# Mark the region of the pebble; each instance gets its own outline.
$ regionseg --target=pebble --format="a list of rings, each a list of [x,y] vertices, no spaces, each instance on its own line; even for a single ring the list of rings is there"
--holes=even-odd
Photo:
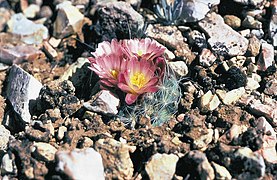
[[[261,29],[262,27],[262,23],[257,20],[254,19],[254,17],[250,16],[247,15],[243,21],[242,22],[242,26],[246,28],[255,29]]]
[[[191,51],[188,44],[184,42],[182,34],[180,30],[178,30],[176,26],[163,26],[159,24],[153,24],[155,25],[150,24],[147,28],[146,30],[147,36],[156,40],[170,49],[174,49],[174,54],[178,57],[182,58],[186,63],[186,64],[190,64],[195,58],[195,56]]]
[[[104,173],[104,169],[101,155],[96,151],[92,148],[87,148],[85,149],[74,149],[71,151],[57,151],[56,155],[57,161],[57,170],[62,172],[64,173],[71,179],[85,180],[90,179],[104,180],[105,178]]]
[[[12,158],[10,158],[9,154],[5,154],[2,158],[1,163],[1,175],[12,173],[14,172],[13,162]]]
[[[277,101],[275,100],[269,101],[265,103],[263,103],[259,100],[255,99],[253,99],[250,104],[250,112],[256,115],[264,116],[270,120],[271,120],[275,127],[276,125],[277,127],[277,108],[276,110],[277,105]],[[247,103],[246,105],[248,105]]]
[[[249,90],[252,91],[258,89],[260,87],[259,82],[257,82],[253,77],[249,78],[248,76],[247,81],[247,83],[245,89],[245,90]]]
[[[0,32],[4,32],[3,31],[8,21],[11,17],[12,13],[11,14],[11,10],[8,9],[3,7],[0,7]]]
[[[35,18],[35,17],[40,11],[40,6],[35,4],[30,4],[27,8],[23,10],[23,13],[26,18]]]
[[[225,167],[218,164],[214,162],[211,162],[213,169],[214,167],[215,175],[215,179],[224,180],[231,180],[232,178],[231,174],[230,173]]]
[[[102,3],[98,3],[99,7],[97,9],[98,18],[97,23],[98,26],[95,27],[98,34],[102,36],[99,38],[103,41],[104,40],[110,40],[117,37],[118,34],[121,38],[126,38],[124,39],[131,38],[130,36],[139,38],[145,34],[143,27],[144,29],[145,24],[143,16],[132,8],[132,7],[129,3],[120,1],[119,2],[115,1],[109,1],[111,2]]]
[[[182,77],[187,75],[188,73],[188,68],[185,62],[183,61],[170,61],[172,62],[168,62],[169,66],[170,66],[177,76]]]
[[[108,90],[101,90],[100,92],[95,95],[92,99],[87,102],[86,102],[83,104],[85,108],[89,110],[95,112],[99,112],[108,115],[116,115],[118,112],[117,107],[118,109],[120,100]]]
[[[33,146],[34,146],[35,150],[36,151],[34,151],[38,159],[40,159],[46,162],[51,162],[55,160],[55,154],[57,151],[57,149],[51,145],[47,143],[41,142],[35,142]]]
[[[250,35],[251,37],[251,35],[255,35],[258,39],[262,39],[263,38],[265,33],[264,33],[263,29],[252,29]]]
[[[186,22],[195,22],[200,20],[204,18],[206,14],[210,11],[211,6],[214,6],[219,4],[220,2],[220,0],[209,0],[208,2],[204,1],[195,0],[192,0],[188,1],[183,1],[183,6],[182,10],[181,19]]]
[[[217,58],[211,51],[211,50],[204,48],[199,56],[199,61],[200,65],[202,65],[204,67],[209,67],[215,62]]]
[[[200,107],[201,111],[205,112],[208,111],[212,111],[218,107],[220,103],[220,101],[217,95],[215,93],[214,96],[210,90],[208,92],[203,95],[200,99]]]
[[[31,123],[31,111],[33,108],[35,100],[38,98],[40,91],[42,87],[42,84],[31,75],[18,66],[17,65],[13,65],[10,70],[8,78],[8,82],[7,86],[6,95],[7,98],[11,104],[15,112],[19,115],[20,119],[20,125],[24,124],[23,126],[27,123]]]
[[[198,139],[194,139],[193,141],[193,145],[194,149],[199,149],[197,150],[205,151],[208,147],[208,145],[212,142],[214,133],[215,132],[211,129],[207,129],[207,134],[201,135]]]
[[[233,163],[238,163],[243,165],[243,167],[242,167],[244,171],[243,173],[239,174],[238,179],[251,179],[260,178],[264,176],[265,174],[265,164],[264,160],[261,155],[256,152],[257,153],[253,153],[251,149],[247,147],[240,147],[234,154],[234,158],[235,158]]]
[[[276,33],[277,25],[277,3],[273,3],[272,8],[272,16],[270,20],[269,29],[269,34],[273,41],[273,46],[276,47],[277,45],[277,31]]]
[[[19,14],[14,14],[11,18],[7,23],[8,27],[8,31],[12,33],[20,36],[22,41],[27,44],[41,44],[43,40],[47,39],[49,35],[48,34],[48,29],[42,24],[36,24],[30,20],[29,20],[21,13],[17,13]]]
[[[57,138],[58,140],[62,140],[64,137],[66,131],[67,133],[67,128],[64,126],[60,126],[58,129]]]
[[[146,164],[145,167],[145,169],[150,179],[151,180],[170,179],[172,179],[175,173],[177,161],[179,160],[178,156],[177,156],[173,154],[162,154],[156,153],[158,154],[154,154]]]
[[[269,81],[268,81],[265,86],[264,93],[269,95],[276,96],[277,94],[277,79],[273,79]]]
[[[249,38],[249,46],[248,44],[247,54],[248,52],[250,56],[254,56],[254,57],[258,55],[260,53],[260,49],[261,45],[260,40],[255,36],[251,36],[253,37]]]
[[[70,1],[64,1],[56,6],[57,11],[57,17],[53,25],[53,34],[55,38],[63,38],[67,36],[74,34],[72,33],[77,33],[77,34],[82,36],[82,28],[84,24],[84,16],[76,7],[72,5]],[[81,37],[80,37],[81,39],[83,38]]]
[[[236,29],[240,27],[241,25],[241,19],[234,15],[226,15],[225,14],[224,19],[225,24],[226,24],[233,28],[234,29]]]
[[[204,34],[196,30],[191,31],[188,35],[188,41],[191,46],[195,46],[196,47],[199,49],[207,48],[207,42],[206,38]]]
[[[250,5],[257,6],[263,2],[263,0],[232,0],[239,3],[240,3],[244,5]]]
[[[11,65],[12,64],[18,64],[23,62],[24,61],[32,61],[36,60],[40,57],[43,58],[43,56],[44,56],[42,52],[38,47],[34,47],[33,45],[23,45],[20,41],[19,39],[16,41],[17,45],[14,45],[7,42],[7,44],[5,45],[0,42],[0,62]],[[0,38],[10,38],[11,41],[14,37],[14,35],[11,35],[7,33],[2,33],[3,36],[2,35]],[[5,36],[7,37],[2,37]]]
[[[225,24],[223,18],[219,15],[215,13],[211,13],[198,23],[202,30],[208,34],[210,38],[209,37],[208,42],[214,52],[220,55],[226,55],[233,56],[242,55],[246,52],[248,45],[248,40],[235,31],[229,26]]]
[[[7,147],[9,140],[10,135],[11,137],[10,131],[6,129],[3,125],[0,125],[0,150],[5,150]]]
[[[264,132],[263,139],[263,143],[262,147],[259,151],[265,160],[271,163],[277,163],[277,153],[275,148],[277,143],[276,133],[273,128],[268,122],[265,117],[259,117],[257,120],[257,128],[262,131]]]
[[[214,170],[208,160],[206,156],[203,152],[197,150],[193,150],[189,152],[188,152],[184,158],[183,160],[185,164],[183,167],[184,168],[188,167],[191,168],[197,172],[201,180],[202,179],[213,179],[215,178],[215,174]]]
[[[224,104],[228,105],[232,105],[230,104],[237,102],[245,92],[245,88],[243,87],[240,88],[231,90],[232,91],[226,92],[223,90],[216,90],[216,94],[217,94]]]
[[[131,179],[133,176],[134,169],[133,162],[131,161],[129,152],[134,152],[136,148],[135,146],[130,146],[128,145],[115,140],[113,139],[108,138],[104,139],[100,139],[96,141],[94,146],[97,151],[102,155],[105,169],[106,178],[109,179],[115,174],[117,175],[117,178],[122,179]]]

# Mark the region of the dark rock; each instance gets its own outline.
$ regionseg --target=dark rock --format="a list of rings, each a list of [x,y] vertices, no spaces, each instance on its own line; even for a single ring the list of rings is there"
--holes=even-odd
[[[44,179],[45,176],[48,172],[48,170],[45,164],[45,163],[40,162],[35,159],[31,156],[31,151],[32,143],[27,140],[24,141],[14,140],[9,143],[9,149],[15,156],[15,158],[17,162],[18,172],[19,170],[17,178],[22,179]]]
[[[143,31],[144,24],[144,20],[142,16],[132,8],[130,4],[125,2],[110,2],[106,3],[100,3],[98,8],[97,11],[97,15],[98,19],[95,28],[96,32],[100,37],[100,42],[106,40],[110,40],[114,38],[121,39],[127,39],[133,37],[139,37],[139,33],[137,32]]]
[[[227,71],[226,75],[226,79],[225,80],[226,84],[226,88],[230,89],[228,90],[236,89],[240,87],[245,87],[247,82],[247,80],[246,76],[240,69],[240,68],[233,66]]]
[[[79,100],[75,95],[74,93],[75,89],[71,82],[69,81],[65,81],[61,82],[53,81],[48,86],[44,86],[41,91],[39,96],[39,100],[40,100],[38,103],[37,108],[39,111],[43,111],[47,109],[52,109],[56,107],[59,107],[61,111],[62,116],[64,117],[69,116],[73,114],[78,110],[80,109],[81,105],[80,101]]]

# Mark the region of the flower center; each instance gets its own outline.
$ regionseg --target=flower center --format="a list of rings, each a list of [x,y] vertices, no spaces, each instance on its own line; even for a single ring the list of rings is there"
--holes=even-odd
[[[137,54],[140,58],[143,54],[143,51],[142,50],[138,50]]]
[[[112,76],[116,79],[118,75],[118,71],[116,70],[111,70],[111,72]]]
[[[138,72],[136,73],[130,78],[131,84],[137,86],[139,88],[143,87],[144,86],[146,82],[145,75],[142,73]]]

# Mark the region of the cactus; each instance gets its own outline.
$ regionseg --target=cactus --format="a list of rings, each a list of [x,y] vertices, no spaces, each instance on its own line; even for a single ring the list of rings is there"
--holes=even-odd
[[[181,96],[181,90],[179,86],[179,80],[177,80],[172,70],[167,65],[163,81],[160,86],[158,91],[154,93],[148,93],[144,94],[140,100],[134,105],[128,106],[123,107],[120,111],[118,116],[121,121],[133,128],[137,120],[142,117],[149,117],[153,126],[159,126],[166,122],[177,112],[178,106]]]

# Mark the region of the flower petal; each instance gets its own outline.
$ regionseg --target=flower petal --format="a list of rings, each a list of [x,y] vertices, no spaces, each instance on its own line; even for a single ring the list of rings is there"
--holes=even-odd
[[[125,98],[125,102],[129,105],[133,104],[137,99],[138,97],[138,95],[134,94],[127,94]]]

